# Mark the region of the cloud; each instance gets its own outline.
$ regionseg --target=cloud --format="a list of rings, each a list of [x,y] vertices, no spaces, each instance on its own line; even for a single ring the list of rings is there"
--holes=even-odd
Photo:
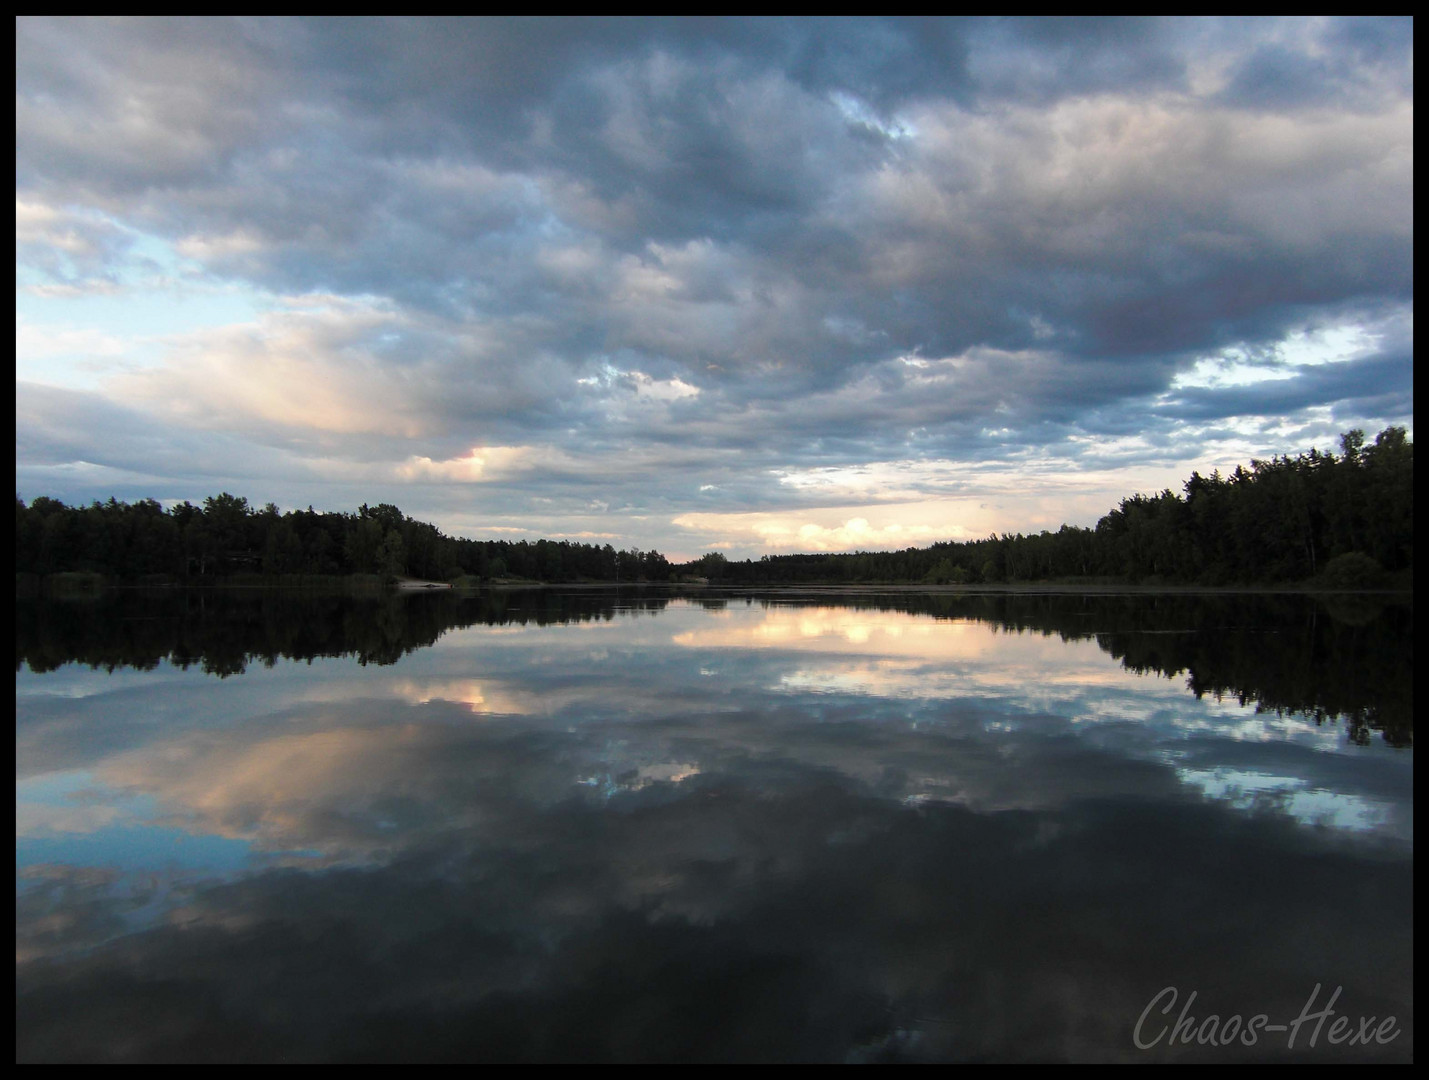
[[[844,516],[852,511],[847,507],[833,507],[813,512],[711,513],[684,514],[674,519],[673,525],[709,539],[703,546],[718,550],[722,543],[754,547],[765,552],[894,549],[925,545],[940,540],[961,539],[982,534],[977,528],[989,516],[970,500],[962,502],[922,502],[862,507],[870,516]]]
[[[168,477],[176,456],[218,461],[259,499],[290,496],[335,508],[381,496],[450,525],[624,534],[658,546],[686,534],[675,520],[693,514],[777,513],[787,536],[835,546],[893,527],[867,508],[921,488],[898,475],[839,520],[796,520],[814,490],[781,479],[815,470],[961,462],[983,476],[1051,460],[1082,471],[1088,438],[1142,437],[1143,464],[1194,463],[1217,451],[1211,423],[1257,417],[1256,452],[1287,452],[1286,432],[1332,444],[1335,424],[1412,423],[1413,181],[1412,22],[1364,19],[576,20],[25,20],[17,22],[17,333],[28,345],[27,382],[72,385],[76,348],[101,354],[122,326],[67,323],[64,304],[107,292],[149,313],[207,289],[263,298],[248,314],[151,334],[143,368],[84,380],[148,440],[68,425],[65,460],[27,417],[17,476],[61,483],[53,467],[125,459],[130,475]],[[1294,361],[1292,343],[1331,326],[1377,338],[1336,375]],[[480,448],[520,448],[520,468],[475,464]],[[72,479],[49,493],[77,498],[98,490]]]
[[[388,433],[413,437],[421,433],[399,366],[380,362],[383,335],[393,336],[403,323],[402,317],[382,304],[367,304],[320,296],[311,304],[263,317],[258,324],[204,331],[173,341],[167,365],[127,376],[116,389],[120,396],[142,403],[156,413],[179,417],[192,426],[244,429],[256,424],[320,434]]]
[[[1366,358],[1317,367],[1299,369],[1279,378],[1230,387],[1187,386],[1168,393],[1156,407],[1165,414],[1193,420],[1249,415],[1268,416],[1328,404],[1347,417],[1369,414],[1413,415],[1413,378],[1412,357],[1403,355],[1376,355]]]
[[[24,280],[17,275],[17,287],[35,295],[62,297],[119,291],[121,272],[133,266],[135,236],[104,214],[52,205],[42,200],[17,197],[15,206],[17,266],[25,270]]]

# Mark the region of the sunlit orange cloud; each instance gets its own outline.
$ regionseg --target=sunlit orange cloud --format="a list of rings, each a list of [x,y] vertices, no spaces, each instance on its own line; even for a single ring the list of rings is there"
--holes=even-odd
[[[907,503],[784,511],[684,514],[673,519],[671,524],[709,538],[705,548],[753,547],[769,551],[827,551],[922,546],[940,540],[964,539],[983,534],[987,516],[974,499],[942,502]]]
[[[402,481],[469,483],[509,479],[526,474],[535,474],[552,470],[572,471],[584,467],[589,470],[592,463],[551,444],[474,446],[465,454],[447,459],[435,460],[426,456],[413,456],[398,464],[391,470],[395,478]]]
[[[288,309],[265,313],[253,322],[216,327],[169,338],[167,361],[160,366],[117,376],[110,383],[113,393],[177,418],[222,428],[242,428],[256,420],[294,429],[339,434],[369,433],[415,437],[428,433],[411,390],[422,372],[387,368],[364,344],[367,335],[404,329],[408,322],[388,304],[323,296],[293,298]]]
[[[467,455],[439,461],[425,456],[414,456],[396,467],[396,475],[403,480],[428,482],[441,481],[464,483],[477,482],[510,472],[529,462],[532,448],[509,446],[473,447]]]

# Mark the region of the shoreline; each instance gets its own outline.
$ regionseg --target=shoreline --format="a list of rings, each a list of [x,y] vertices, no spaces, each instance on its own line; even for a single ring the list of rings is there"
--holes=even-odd
[[[453,582],[402,576],[387,582],[374,575],[317,575],[267,579],[245,575],[230,580],[186,581],[109,581],[96,574],[17,575],[16,597],[87,595],[110,590],[254,590],[300,592],[386,592],[411,593],[445,591],[460,593],[560,590],[604,592],[668,591],[697,596],[762,594],[846,596],[885,594],[956,596],[1005,595],[1134,596],[1180,595],[1245,596],[1269,595],[1413,597],[1413,584],[1351,589],[1318,587],[1313,583],[1215,585],[1102,581],[1021,581],[997,583],[827,582],[784,583],[680,581],[595,581],[551,582],[508,578],[482,581],[470,576]]]
[[[45,595],[56,597],[91,595],[107,591],[203,591],[344,592],[355,588],[363,593],[388,592],[413,594],[440,591],[469,595],[484,592],[507,592],[553,590],[624,593],[628,592],[663,591],[691,595],[761,595],[860,596],[897,594],[910,595],[968,596],[1013,595],[1042,596],[1368,596],[1412,599],[1414,589],[1323,589],[1289,586],[1105,585],[1088,586],[1032,583],[951,586],[903,584],[809,584],[787,585],[738,584],[707,585],[657,582],[626,583],[492,582],[474,586],[416,580],[376,586],[364,582],[308,584],[262,583],[176,583],[154,584],[107,583],[86,587],[50,591],[44,588],[17,591],[17,598]]]

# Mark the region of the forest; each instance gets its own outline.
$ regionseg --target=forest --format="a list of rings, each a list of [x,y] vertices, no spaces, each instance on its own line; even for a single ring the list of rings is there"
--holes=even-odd
[[[716,551],[687,564],[673,564],[660,552],[548,540],[490,541],[451,537],[385,503],[348,513],[253,508],[245,498],[226,493],[165,508],[154,499],[69,506],[52,498],[16,499],[16,573],[28,577],[83,573],[116,582],[205,584],[236,580],[293,583],[357,574],[450,581],[663,582],[697,578],[712,584],[751,585],[832,584],[995,584],[1044,581],[1219,585],[1308,583],[1348,589],[1410,586],[1413,554],[1413,444],[1403,427],[1388,427],[1370,443],[1358,428],[1341,435],[1339,455],[1316,450],[1251,462],[1225,475],[1192,473],[1181,491],[1127,496],[1091,529],[1066,525],[1056,532],[1020,533],[892,551],[767,555],[757,560],[731,561]]]
[[[198,584],[264,578],[295,583],[349,575],[406,576],[439,581],[512,579],[549,582],[669,580],[672,567],[660,553],[558,541],[480,541],[446,536],[436,526],[410,518],[393,505],[361,506],[356,513],[319,512],[312,509],[282,513],[271,503],[255,511],[245,498],[225,493],[206,498],[200,507],[186,501],[166,510],[154,499],[128,504],[114,500],[74,508],[47,497],[36,498],[27,506],[16,497],[16,571],[41,576],[64,573],[92,574],[135,583],[180,582]]]

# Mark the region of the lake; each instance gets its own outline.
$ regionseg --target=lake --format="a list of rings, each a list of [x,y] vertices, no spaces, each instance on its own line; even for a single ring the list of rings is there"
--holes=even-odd
[[[17,1060],[1106,1061],[1407,1061],[1413,1058],[1413,616],[1408,598],[1245,596],[670,595],[652,590],[347,596],[171,590],[16,603]]]

